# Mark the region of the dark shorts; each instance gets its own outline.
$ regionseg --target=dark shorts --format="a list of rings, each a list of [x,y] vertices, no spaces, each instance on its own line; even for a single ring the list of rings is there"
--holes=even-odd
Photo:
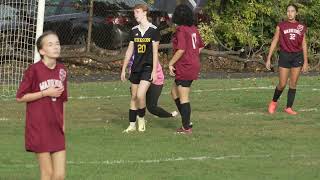
[[[176,85],[178,86],[187,87],[191,87],[191,85],[193,81],[194,80],[175,80]]]
[[[150,82],[151,82],[153,81],[149,79],[151,79],[151,72],[149,71],[143,71],[141,72],[133,72],[130,74],[129,81],[133,84],[140,84],[140,81],[143,80]]]
[[[304,62],[303,53],[301,52],[288,52],[280,51],[279,58],[279,67],[286,68],[292,68],[299,67],[303,66]]]

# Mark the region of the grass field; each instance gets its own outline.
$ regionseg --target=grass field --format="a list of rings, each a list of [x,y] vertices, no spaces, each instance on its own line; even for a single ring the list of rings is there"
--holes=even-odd
[[[128,89],[129,83],[116,82],[69,84],[70,94],[67,110],[67,179],[74,180],[102,180],[106,179],[151,180],[183,180],[187,179],[214,180],[273,180],[277,179],[294,180],[315,180],[320,179],[320,77],[301,77],[299,84],[294,108],[300,113],[296,116],[289,116],[281,111],[286,103],[286,90],[280,100],[280,107],[275,115],[266,114],[267,105],[272,97],[274,86],[277,81],[277,77],[251,79],[222,79],[200,80],[193,83],[193,91],[191,95],[192,107],[192,119],[194,126],[193,135],[180,135],[174,134],[175,129],[180,126],[180,118],[170,119],[159,119],[147,113],[147,131],[143,133],[123,134],[122,132],[127,126],[129,94]],[[33,180],[38,178],[38,168],[33,154],[24,151],[24,104],[18,104],[12,100],[1,100],[0,111],[0,180]],[[169,79],[160,99],[160,104],[171,112],[175,107],[168,94],[171,82]]]

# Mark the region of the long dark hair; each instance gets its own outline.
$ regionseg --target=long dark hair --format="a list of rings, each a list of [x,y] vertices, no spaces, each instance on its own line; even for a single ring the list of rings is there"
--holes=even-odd
[[[194,25],[194,15],[192,11],[187,5],[183,4],[182,5],[178,5],[175,9],[172,19],[173,23],[174,23],[178,25],[183,25],[190,26]]]
[[[298,6],[292,3],[290,4],[288,4],[286,8],[286,10],[290,7],[296,8],[295,9],[297,13],[298,11]]]

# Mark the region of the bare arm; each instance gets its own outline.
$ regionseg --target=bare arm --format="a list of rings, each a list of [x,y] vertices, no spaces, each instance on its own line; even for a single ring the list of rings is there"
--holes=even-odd
[[[130,42],[127,49],[124,60],[122,68],[121,76],[121,80],[124,81],[125,81],[125,77],[126,69],[130,60],[131,56],[132,57],[134,49],[134,42],[130,41]]]
[[[302,44],[303,52],[304,62],[302,70],[303,72],[307,72],[308,70],[308,51],[307,53],[308,48],[307,47],[306,36],[304,36]]]
[[[308,56],[307,49],[308,51],[306,39],[305,36],[304,36],[302,44],[303,50],[304,59],[304,63],[308,63]]]
[[[181,49],[177,50],[172,58],[169,63],[169,68],[170,74],[171,76],[175,76],[175,68],[173,66],[183,55],[185,51],[186,50],[182,50]]]
[[[278,25],[276,28],[276,31],[273,38],[269,51],[266,63],[266,67],[269,71],[271,68],[270,69],[271,64],[271,58],[274,51],[279,41],[280,33],[280,29]]]
[[[153,63],[152,78],[153,82],[157,80],[157,67],[159,60],[158,50],[159,48],[159,41],[155,42],[152,42],[153,54]]]
[[[125,71],[128,65],[129,61],[131,58],[133,54],[134,48],[134,43],[131,41],[128,46],[125,56],[124,61],[122,68],[122,72],[126,72]]]
[[[199,53],[200,55],[201,51],[205,48],[203,47],[201,48],[199,48]]]
[[[267,60],[271,60],[271,57],[278,43],[280,35],[280,29],[277,25],[276,31],[273,38],[269,51],[269,52]]]
[[[23,102],[29,102],[37,100],[44,97],[43,91],[40,91],[38,92],[25,94],[22,98],[17,98],[16,101],[20,103]]]
[[[169,66],[173,66],[183,55],[185,51],[186,50],[182,50],[181,49],[177,50],[172,58],[169,63]]]
[[[29,102],[37,100],[47,96],[54,97],[61,97],[59,96],[63,93],[64,89],[63,87],[59,88],[51,87],[45,90],[33,93],[29,93],[25,94],[22,98],[16,98],[17,102]]]
[[[158,51],[159,47],[159,40],[158,42],[154,42],[152,43],[153,51],[153,66],[154,64],[153,68],[154,69],[152,70],[156,72],[157,68],[157,66],[159,59]]]
[[[63,132],[65,132],[65,120],[66,114],[65,116],[66,112],[66,104],[64,101],[63,106]]]

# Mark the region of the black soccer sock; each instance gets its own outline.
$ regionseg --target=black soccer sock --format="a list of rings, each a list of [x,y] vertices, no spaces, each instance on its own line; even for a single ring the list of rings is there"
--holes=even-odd
[[[178,98],[174,100],[180,114],[181,114],[181,105],[180,98]]]
[[[139,110],[135,110],[129,109],[129,122],[136,122],[136,118],[138,111]]]
[[[146,108],[141,108],[143,109],[138,109],[138,116],[141,118],[145,116],[145,114]]]
[[[293,89],[289,88],[287,98],[287,108],[291,108],[293,105],[295,97],[296,91],[296,89]]]
[[[168,112],[162,108],[156,105],[147,105],[147,108],[150,113],[161,118],[166,118],[173,117],[171,113]]]
[[[184,128],[185,129],[189,129],[190,127],[190,122],[191,110],[191,106],[189,102],[187,103],[185,103],[181,104],[181,110],[182,124]]]
[[[277,102],[283,91],[284,90],[278,90],[278,87],[276,87],[274,93],[274,95],[272,100],[275,102]]]

